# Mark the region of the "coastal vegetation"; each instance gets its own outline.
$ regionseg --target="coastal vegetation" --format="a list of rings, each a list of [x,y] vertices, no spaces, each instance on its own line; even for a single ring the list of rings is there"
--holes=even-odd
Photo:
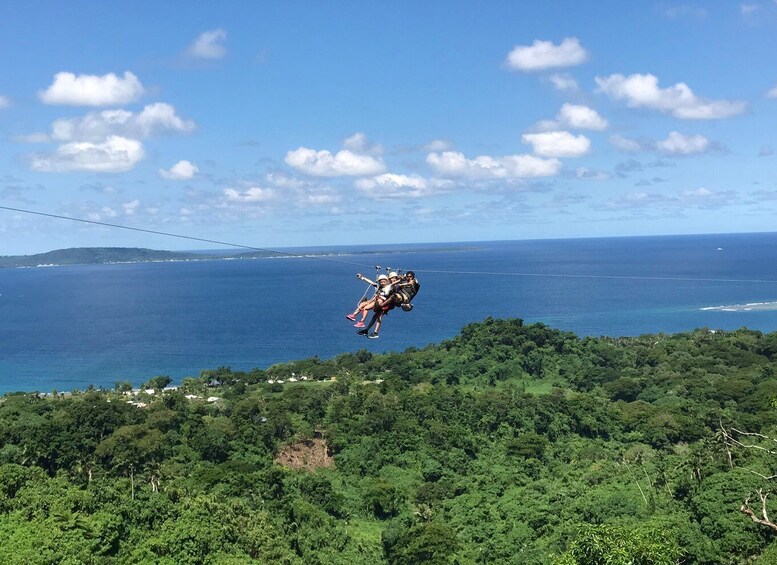
[[[26,267],[76,265],[122,263],[135,263],[173,261],[184,261],[205,260],[223,258],[223,256],[188,252],[177,252],[139,248],[99,247],[91,247],[87,248],[77,248],[61,249],[38,254],[17,256],[0,256],[0,267]]]
[[[321,248],[304,251],[281,251],[256,249],[251,251],[243,251],[236,253],[223,251],[195,252],[179,252],[141,248],[103,247],[85,247],[54,250],[48,252],[29,255],[9,256],[0,256],[0,268],[24,268],[50,266],[132,263],[167,262],[172,261],[207,261],[231,259],[258,259],[272,257],[293,257],[297,256],[316,257],[345,254],[352,255],[392,254],[399,252],[395,249],[365,250],[347,249],[328,250]],[[434,252],[453,252],[472,248],[464,246],[446,246],[444,247],[414,248],[413,253]]]
[[[167,376],[152,377],[140,391],[118,382],[114,390],[92,390],[63,394],[8,393],[0,401],[0,563],[271,563],[306,564],[355,563],[676,564],[777,563],[775,512],[769,494],[777,469],[777,379],[777,335],[743,329],[727,332],[700,329],[689,333],[622,338],[583,338],[539,324],[490,319],[464,327],[456,338],[424,348],[377,356],[364,350],[326,360],[315,358],[240,373],[221,366],[171,387]]]

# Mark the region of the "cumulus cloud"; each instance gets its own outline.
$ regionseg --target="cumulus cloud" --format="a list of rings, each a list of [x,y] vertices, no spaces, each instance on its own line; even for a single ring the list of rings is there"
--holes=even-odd
[[[609,137],[610,143],[620,151],[632,153],[641,151],[644,149],[642,144],[640,141],[624,137],[618,134],[614,134]]]
[[[45,90],[38,93],[39,98],[43,103],[53,105],[92,106],[120,105],[135,101],[144,93],[144,87],[136,76],[127,70],[121,78],[113,73],[100,76],[94,75],[78,75],[68,72],[61,72],[56,74],[52,84]]]
[[[562,107],[557,116],[559,123],[567,127],[574,129],[584,129],[598,131],[604,130],[608,127],[608,123],[606,119],[602,118],[596,111],[586,106],[565,103]]]
[[[736,194],[732,191],[717,191],[701,187],[700,188],[681,191],[673,194],[650,193],[646,192],[633,192],[624,194],[610,201],[611,208],[647,208],[651,207],[664,208],[700,208],[704,209],[717,208],[730,204],[736,199]]]
[[[576,80],[566,73],[556,73],[549,76],[547,79],[553,86],[557,90],[563,92],[578,92],[580,88]]]
[[[0,109],[2,109],[10,107],[10,101],[7,97],[0,95]]]
[[[36,132],[36,133],[14,136],[13,140],[20,143],[47,143],[51,141],[50,135],[40,132]]]
[[[583,167],[581,167],[576,169],[575,174],[576,178],[583,180],[605,180],[609,179],[609,174],[605,171]]]
[[[86,218],[91,221],[101,221],[105,219],[111,219],[117,217],[118,213],[112,207],[104,206],[97,210],[90,211],[86,213]]]
[[[427,179],[417,175],[410,176],[398,174],[388,173],[371,178],[360,179],[355,182],[355,186],[371,198],[379,200],[386,199],[419,198],[442,192],[454,185],[451,181],[439,179]]]
[[[355,153],[366,154],[379,155],[383,153],[383,149],[381,145],[370,142],[366,135],[360,132],[357,132],[343,141],[343,145],[344,149],[351,151]]]
[[[161,169],[160,168],[159,173],[162,178],[173,180],[185,180],[193,178],[198,172],[198,167],[187,160],[182,160],[174,164],[169,170]]]
[[[308,175],[324,177],[349,176],[366,176],[379,174],[385,171],[385,166],[382,160],[373,156],[356,153],[348,149],[344,149],[335,154],[325,150],[318,151],[300,146],[297,150],[287,152],[284,160],[290,166]]]
[[[579,157],[588,153],[590,149],[590,140],[586,137],[582,135],[576,136],[566,131],[552,131],[550,132],[527,134],[522,135],[522,142],[532,145],[534,153],[541,157],[549,157],[553,158],[564,157]]]
[[[565,38],[558,46],[549,41],[535,40],[531,46],[516,46],[507,56],[507,66],[512,69],[526,72],[539,71],[551,68],[566,67],[577,65],[586,61],[588,56],[586,51],[581,46],[577,38]]]
[[[101,143],[83,142],[74,142],[63,144],[52,153],[31,155],[30,166],[33,170],[48,172],[89,171],[91,172],[125,172],[132,169],[146,155],[143,146],[139,141],[118,136],[111,136]]]
[[[707,152],[712,148],[710,141],[705,137],[701,135],[684,135],[676,131],[671,131],[667,139],[656,142],[656,148],[663,153],[674,155],[688,155]]]
[[[657,76],[649,74],[634,74],[627,77],[621,74],[614,74],[607,77],[595,77],[599,92],[607,94],[612,100],[624,100],[628,106],[636,108],[640,107],[658,110],[680,119],[720,119],[742,114],[747,110],[747,104],[741,101],[709,100],[697,97],[685,83],[680,83],[668,88],[659,88]]]
[[[777,86],[776,86],[767,92],[766,97],[772,99],[777,99]]]
[[[448,151],[453,148],[453,143],[447,140],[441,139],[435,139],[423,146],[423,150],[427,152],[439,152]]]
[[[131,201],[123,203],[122,206],[125,215],[128,216],[134,215],[139,208],[141,202],[137,199]]]
[[[342,199],[340,195],[330,188],[325,187],[313,192],[302,193],[297,196],[297,205],[302,208],[328,206],[332,206],[339,203]]]
[[[254,181],[243,181],[239,183],[242,188],[227,187],[220,194],[220,198],[216,206],[230,209],[234,211],[244,210],[249,213],[253,213],[260,209],[264,211],[271,205],[292,203],[299,208],[313,208],[325,206],[333,206],[342,200],[340,193],[332,187],[320,184],[319,179],[309,180],[295,178],[280,172],[273,172],[265,175],[262,182],[258,184]],[[257,204],[263,204],[260,208]]]
[[[561,170],[561,162],[556,159],[544,159],[530,155],[511,155],[499,157],[479,156],[473,159],[468,159],[463,153],[447,151],[440,153],[430,153],[425,160],[439,175],[449,178],[497,178],[504,179],[555,176]]]
[[[170,132],[177,133],[188,133],[194,130],[196,126],[193,121],[183,119],[177,115],[174,106],[164,103],[153,103],[145,106],[139,114],[125,110],[108,110],[90,113],[82,117],[56,120],[53,124],[51,138],[58,141],[97,141],[112,135],[118,135],[126,137],[147,137],[154,134]]]
[[[594,110],[586,106],[565,103],[560,110],[554,120],[545,120],[541,121],[535,125],[534,130],[548,132],[557,131],[565,129],[584,129],[598,131],[606,129],[609,125],[607,120],[602,117]]]
[[[241,191],[234,188],[226,188],[223,190],[223,194],[227,201],[245,203],[261,203],[273,200],[276,196],[275,190],[268,188],[264,188],[253,186]]]
[[[198,36],[196,40],[190,45],[187,51],[193,57],[208,59],[218,59],[226,56],[226,49],[222,42],[226,42],[227,32],[222,29],[217,29],[204,32]]]

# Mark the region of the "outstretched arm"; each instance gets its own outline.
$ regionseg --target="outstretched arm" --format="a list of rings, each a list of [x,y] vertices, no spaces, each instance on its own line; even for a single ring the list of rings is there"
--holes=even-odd
[[[365,277],[361,274],[357,273],[356,277],[361,280],[371,285],[372,286],[377,288],[377,283]]]

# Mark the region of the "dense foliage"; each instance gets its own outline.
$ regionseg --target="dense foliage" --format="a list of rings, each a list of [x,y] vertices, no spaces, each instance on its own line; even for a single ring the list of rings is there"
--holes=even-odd
[[[708,331],[629,338],[581,338],[539,324],[524,326],[520,320],[490,320],[465,327],[457,338],[423,349],[379,356],[363,351],[324,361],[315,358],[244,373],[222,368],[185,380],[176,391],[162,391],[169,378],[152,378],[145,386],[156,390],[128,401],[127,383],[117,383],[116,391],[89,391],[64,395],[11,394],[0,399],[0,562],[17,563],[457,563],[574,564],[771,563],[777,552],[773,530],[752,520],[739,509],[748,496],[760,516],[759,488],[768,491],[777,461],[769,440],[743,431],[771,436],[777,423],[775,365],[777,361],[777,333]],[[335,466],[308,471],[285,468],[274,461],[282,447],[320,436],[327,441]]]

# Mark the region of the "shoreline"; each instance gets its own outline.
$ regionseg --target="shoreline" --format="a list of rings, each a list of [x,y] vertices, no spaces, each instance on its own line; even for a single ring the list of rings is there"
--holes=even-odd
[[[714,306],[700,308],[701,311],[713,311],[736,312],[763,311],[772,311],[777,310],[777,301],[772,301],[768,302],[760,302],[741,304]]]

